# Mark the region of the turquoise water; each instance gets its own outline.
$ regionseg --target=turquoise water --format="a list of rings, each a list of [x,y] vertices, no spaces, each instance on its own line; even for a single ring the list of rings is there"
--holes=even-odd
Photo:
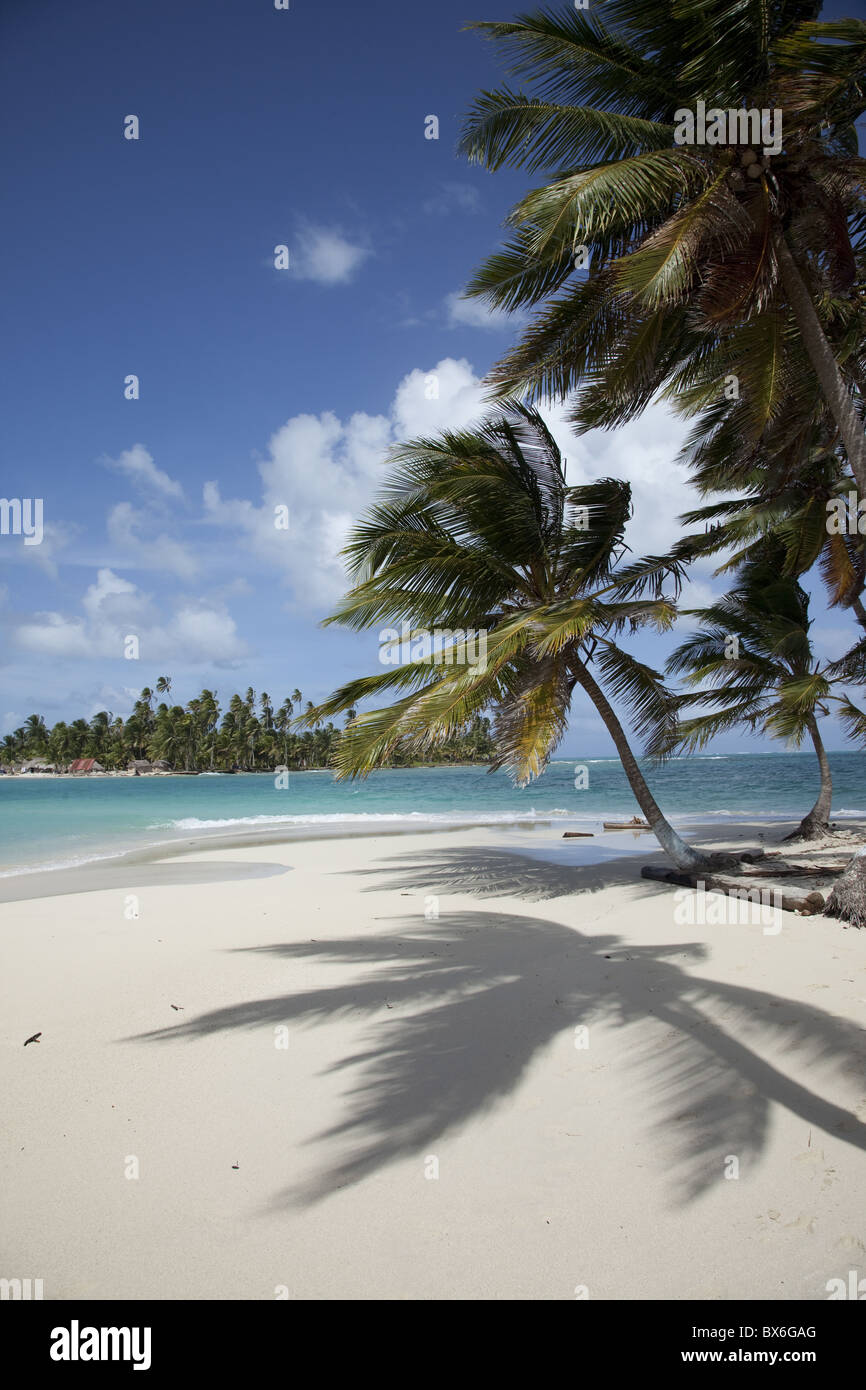
[[[585,759],[582,763],[560,760],[527,789],[515,789],[507,775],[473,767],[392,770],[374,774],[362,783],[337,783],[328,772],[290,773],[286,788],[277,788],[269,775],[127,778],[40,779],[0,777],[0,873],[78,862],[144,845],[285,826],[286,831],[382,829],[555,818],[564,825],[591,826],[606,817],[632,816],[638,809],[617,759]],[[713,755],[675,760],[659,768],[644,763],[644,771],[664,811],[672,820],[747,815],[771,819],[799,817],[811,806],[818,788],[817,764],[812,754]],[[866,753],[831,753],[834,782],[834,817],[866,815]],[[575,769],[585,767],[588,787],[576,789]]]

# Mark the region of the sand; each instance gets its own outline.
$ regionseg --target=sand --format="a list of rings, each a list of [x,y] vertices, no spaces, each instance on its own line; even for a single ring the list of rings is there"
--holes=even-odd
[[[827,1281],[866,1271],[866,936],[829,919],[783,915],[777,934],[756,923],[681,922],[689,896],[639,878],[640,865],[657,858],[652,839],[628,835],[567,842],[556,827],[498,828],[393,836],[202,846],[176,856],[17,880],[22,900],[0,903],[3,1101],[0,1277],[43,1278],[45,1298],[290,1299],[827,1299]]]

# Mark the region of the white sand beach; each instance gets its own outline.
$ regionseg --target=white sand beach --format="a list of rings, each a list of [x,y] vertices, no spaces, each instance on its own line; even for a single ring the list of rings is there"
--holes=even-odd
[[[4,881],[0,918],[3,1009],[2,1274],[44,1279],[44,1298],[311,1299],[827,1299],[826,1282],[866,1268],[866,965],[861,934],[827,918],[782,914],[781,932],[767,934],[760,924],[677,924],[673,888],[639,879],[639,865],[661,858],[650,836],[564,841],[558,828],[493,829],[198,848],[166,859]]]

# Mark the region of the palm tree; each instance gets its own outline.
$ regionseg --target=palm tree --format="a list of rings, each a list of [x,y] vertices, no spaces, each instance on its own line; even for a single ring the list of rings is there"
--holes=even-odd
[[[246,726],[248,718],[248,710],[239,694],[234,694],[231,698],[223,725],[227,740],[228,750],[233,763],[243,767],[246,754]]]
[[[662,631],[672,624],[677,610],[661,589],[665,576],[679,578],[675,562],[623,563],[625,526],[632,511],[627,483],[608,478],[585,487],[568,488],[560,451],[537,411],[516,404],[477,430],[414,441],[396,449],[384,499],[356,526],[345,552],[355,586],[328,621],[363,630],[400,620],[417,632],[486,633],[486,660],[460,665],[418,659],[346,685],[299,721],[308,726],[391,688],[410,691],[393,705],[360,714],[339,742],[335,763],[338,776],[363,776],[396,752],[425,753],[465,730],[488,707],[494,708],[495,767],[507,767],[521,786],[540,774],[563,736],[575,687],[588,694],[612,738],[638,804],[665,851],[682,868],[704,868],[714,861],[686,844],[663,815],[650,790],[604,687],[631,710],[638,731],[661,741],[670,728],[672,699],[657,673],[625,652],[612,640],[618,633],[648,625]]]
[[[106,711],[99,711],[92,718],[90,722],[90,730],[89,751],[92,756],[101,759],[107,756],[106,752],[109,736],[112,715]]]
[[[58,721],[49,732],[47,749],[50,760],[58,765],[66,764],[69,760],[70,738],[69,729],[64,721]]]
[[[200,747],[197,751],[197,758],[199,752],[205,753],[209,761],[209,768],[213,771],[216,757],[217,738],[220,710],[216,692],[205,688],[201,693],[200,704],[202,723]]]
[[[292,702],[289,698],[286,698],[274,716],[274,727],[281,736],[283,753],[283,765],[288,766],[288,749],[289,731],[293,709]]]
[[[58,721],[49,732],[42,716],[33,715],[18,729],[0,742],[0,759],[10,763],[17,758],[48,753],[53,761],[63,764],[81,756],[97,756],[110,768],[120,767],[137,757],[163,758],[187,770],[241,767],[253,771],[275,766],[281,754],[285,766],[328,767],[340,734],[332,723],[300,738],[291,732],[293,702],[287,697],[275,714],[269,695],[261,695],[262,721],[250,710],[250,695],[234,695],[222,720],[216,691],[204,689],[184,707],[160,702],[154,712],[144,697],[140,698],[127,722],[102,710],[89,720]],[[473,747],[472,757],[482,762],[490,753],[489,738],[480,738]],[[166,677],[157,682],[171,685]]]
[[[186,735],[185,724],[186,714],[181,706],[169,707],[162,703],[157,712],[154,732],[149,747],[154,757],[166,760],[177,766],[183,759],[185,751],[185,741]]]
[[[863,78],[866,23],[856,19],[819,24],[813,2],[731,6],[721,0],[607,0],[603,13],[566,10],[558,17],[543,10],[511,22],[472,25],[514,57],[513,71],[538,88],[532,98],[507,87],[480,95],[468,117],[460,147],[468,157],[492,170],[506,165],[554,173],[511,211],[512,241],[480,269],[467,291],[505,309],[546,306],[492,376],[500,393],[566,396],[580,385],[574,416],[583,427],[620,422],[639,412],[663,386],[683,385],[698,361],[715,359],[718,386],[731,361],[743,361],[775,413],[784,408],[784,359],[806,353],[862,496],[866,496],[866,439],[856,403],[863,380],[862,340],[853,348],[849,328],[863,291],[852,237],[861,237],[866,199],[863,161],[857,156],[856,121],[866,106]],[[745,146],[727,134],[721,145],[676,143],[677,125],[702,100],[707,108],[782,111],[783,137],[778,153],[763,153],[772,143],[751,129]]]
[[[792,460],[763,456],[759,450],[750,466],[735,470],[736,459],[703,464],[698,482],[703,494],[718,493],[733,484],[738,488],[736,494],[685,513],[680,519],[688,526],[703,523],[704,531],[680,539],[672,553],[683,562],[736,547],[734,555],[721,568],[732,569],[766,537],[772,536],[783,574],[800,576],[819,563],[830,605],[852,610],[861,626],[866,627],[866,609],[862,600],[866,583],[866,543],[858,533],[828,528],[828,508],[838,499],[846,499],[853,485],[834,452],[815,442],[793,467]]]
[[[156,689],[157,694],[169,694],[172,686],[172,681],[170,677],[164,676],[160,676],[157,680],[155,689]]]
[[[249,770],[255,770],[257,757],[257,751],[262,732],[262,726],[254,714],[247,720],[245,728],[246,749]]]
[[[90,733],[89,726],[85,720],[77,718],[69,726],[69,732],[70,752],[73,759],[84,756],[87,743]]]
[[[679,709],[711,704],[716,708],[680,722],[659,751],[670,752],[675,747],[690,751],[703,747],[716,735],[741,724],[799,746],[808,732],[814,747],[820,770],[820,788],[816,801],[790,838],[816,839],[828,833],[832,798],[831,770],[818,725],[818,717],[829,713],[828,701],[838,701],[850,717],[850,701],[832,693],[837,678],[830,663],[823,665],[816,660],[809,637],[808,596],[795,577],[783,574],[784,548],[782,543],[767,541],[741,565],[736,586],[715,604],[686,612],[700,621],[700,630],[685,640],[669,658],[667,671],[686,674],[687,684],[702,688],[677,698]]]
[[[48,732],[43,715],[33,714],[27,717],[24,727],[26,745],[33,755],[44,755],[48,745]]]
[[[122,717],[116,716],[112,722],[110,733],[110,741],[109,764],[112,769],[117,768],[125,764],[128,760],[125,744],[125,732]]]

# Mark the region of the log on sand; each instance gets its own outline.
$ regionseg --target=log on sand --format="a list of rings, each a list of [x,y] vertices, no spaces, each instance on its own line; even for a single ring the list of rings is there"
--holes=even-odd
[[[650,865],[642,868],[641,877],[695,889],[701,883],[706,890],[738,895],[754,893],[763,887],[777,896],[773,901],[785,910],[810,915],[823,912],[825,907],[824,895],[816,891],[805,893],[789,887],[784,888],[761,884],[756,873],[737,876],[701,871],[683,872]]]
[[[834,877],[843,871],[845,864],[805,864],[801,863],[793,864],[773,861],[768,858],[763,860],[753,868],[743,868],[741,872],[744,876],[761,877]]]

